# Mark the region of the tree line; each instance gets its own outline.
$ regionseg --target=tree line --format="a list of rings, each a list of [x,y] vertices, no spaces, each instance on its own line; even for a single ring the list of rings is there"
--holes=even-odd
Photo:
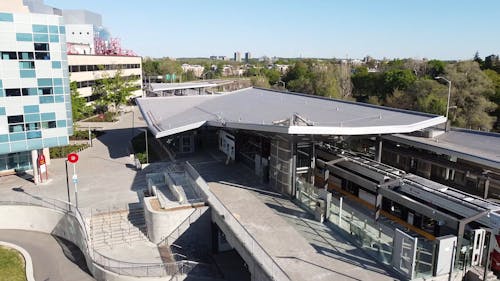
[[[443,77],[451,82],[451,91],[449,109],[449,118],[453,126],[480,130],[500,132],[500,63],[498,55],[492,55],[483,59],[476,53],[472,60],[456,61],[398,59],[380,61],[370,60],[360,65],[355,65],[346,60],[328,59],[281,59],[273,64],[252,59],[251,65],[244,65],[245,69],[244,76],[249,77],[253,86],[281,89],[309,94],[381,105],[442,115],[447,112],[448,83],[443,79],[436,79],[436,77]],[[164,75],[170,73],[182,75],[182,81],[201,79],[190,73],[183,73],[181,66],[184,63],[201,65],[205,67],[204,79],[222,78],[222,69],[224,65],[243,66],[243,64],[232,61],[214,61],[202,58],[172,60],[167,58],[161,59],[146,58],[143,62],[143,68],[146,75]],[[288,70],[284,73],[277,69],[276,64],[288,65]]]

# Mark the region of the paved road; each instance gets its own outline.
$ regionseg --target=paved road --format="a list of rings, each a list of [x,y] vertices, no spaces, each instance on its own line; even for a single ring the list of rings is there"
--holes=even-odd
[[[69,280],[76,281],[85,281],[96,280],[85,270],[88,270],[84,262],[82,254],[77,250],[76,246],[67,241],[57,239],[50,235],[44,233],[18,230],[0,230],[0,240],[18,245],[26,250],[30,255],[33,261],[34,275],[36,281],[65,281]],[[80,268],[74,261],[80,264]]]

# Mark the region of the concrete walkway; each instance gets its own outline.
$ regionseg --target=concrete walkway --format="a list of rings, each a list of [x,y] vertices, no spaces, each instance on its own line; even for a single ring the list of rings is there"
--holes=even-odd
[[[35,280],[65,281],[69,280],[76,281],[87,281],[94,280],[88,272],[82,253],[77,250],[76,246],[67,241],[57,240],[52,236],[44,233],[36,232],[13,230],[0,230],[0,241],[3,241],[18,245],[26,250],[31,256],[33,264]]]
[[[306,212],[285,198],[278,195],[262,195],[259,190],[268,190],[267,186],[261,183],[253,176],[252,171],[239,165],[233,165],[227,166],[222,163],[214,161],[210,163],[202,163],[194,164],[195,168],[208,183],[212,191],[238,220],[258,241],[289,276],[293,280],[398,280],[398,276],[386,270],[381,264],[369,257],[360,249],[322,224],[314,222]]]

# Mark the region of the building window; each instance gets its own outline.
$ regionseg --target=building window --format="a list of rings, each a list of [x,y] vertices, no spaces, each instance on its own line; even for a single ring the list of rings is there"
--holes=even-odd
[[[34,43],[34,47],[35,51],[49,51],[49,44],[45,43]]]
[[[34,24],[33,26],[32,24],[32,31],[35,33],[48,33],[48,27],[45,25],[38,25]]]
[[[23,115],[14,115],[12,116],[8,116],[8,123],[11,124],[18,123],[22,123],[24,122],[24,118]]]
[[[9,13],[0,13],[0,21],[7,22],[13,22],[13,14]]]
[[[20,61],[19,64],[20,69],[35,69],[35,65],[34,61]]]
[[[25,127],[26,131],[32,131],[39,130],[40,128],[40,123],[38,122],[34,122],[36,123],[29,123],[25,124]]]
[[[19,89],[5,89],[5,93],[7,97],[16,96],[21,96],[21,90]]]
[[[16,33],[16,40],[19,41],[33,41],[33,35],[30,33]]]
[[[18,52],[18,58],[23,60],[33,60],[34,58],[33,52]]]
[[[48,52],[35,52],[35,58],[38,60],[50,60],[50,53]]]
[[[53,90],[52,87],[47,87],[45,88],[39,88],[39,95],[51,95],[53,94]]]
[[[42,122],[42,127],[43,129],[47,129],[56,128],[56,121],[49,121],[47,122]]]
[[[37,88],[23,88],[22,91],[22,95],[25,96],[34,96],[38,95],[37,90]]]
[[[1,52],[1,59],[4,60],[15,60],[17,59],[17,55],[16,52]]]

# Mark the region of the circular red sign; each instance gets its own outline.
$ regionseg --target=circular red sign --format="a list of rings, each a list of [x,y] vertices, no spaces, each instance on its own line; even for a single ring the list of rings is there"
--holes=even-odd
[[[76,163],[78,161],[79,157],[76,153],[70,153],[69,155],[68,153],[67,160],[71,163]]]

